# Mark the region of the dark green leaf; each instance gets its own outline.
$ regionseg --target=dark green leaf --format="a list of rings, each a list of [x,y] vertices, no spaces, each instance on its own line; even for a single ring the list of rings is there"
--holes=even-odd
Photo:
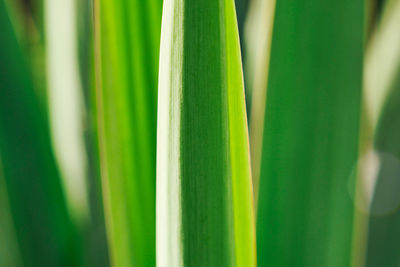
[[[308,266],[349,266],[352,243],[353,215],[353,205],[349,191],[349,181],[352,169],[357,162],[359,129],[363,50],[363,1],[301,1],[277,1],[275,13],[265,113],[264,132],[257,218],[257,244],[258,266]]]

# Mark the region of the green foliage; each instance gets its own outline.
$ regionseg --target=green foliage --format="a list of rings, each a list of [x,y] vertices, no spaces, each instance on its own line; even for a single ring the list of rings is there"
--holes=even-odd
[[[1,72],[0,81],[0,149],[4,175],[12,216],[24,266],[79,266],[81,262],[79,238],[67,212],[59,175],[51,147],[48,125],[43,106],[35,93],[30,70],[23,51],[15,36],[6,10],[4,1],[0,1],[0,20],[2,40],[0,44],[0,68]]]
[[[15,230],[15,226],[12,221],[12,218],[8,199],[8,195],[6,189],[4,175],[3,177],[1,162],[0,164],[0,235],[1,239],[0,246],[0,266],[13,266],[17,267],[22,266],[21,258],[16,235]]]
[[[143,1],[122,1],[100,0],[95,2],[95,16],[97,20],[95,25],[96,43],[97,48],[96,61],[97,89],[96,94],[98,110],[98,120],[100,147],[100,153],[107,227],[112,264],[116,266],[155,266],[155,193],[156,113],[158,52],[161,12],[161,0]]]
[[[87,179],[90,211],[90,220],[85,229],[86,240],[85,245],[88,266],[94,266],[98,267],[110,265],[109,261],[108,246],[106,235],[104,216],[104,210],[102,194],[101,177],[100,173],[97,120],[96,94],[95,79],[94,39],[93,16],[93,1],[77,1],[77,19],[78,31],[79,67],[85,106],[85,113],[86,125],[84,134],[88,163],[88,181]]]
[[[349,266],[352,242],[353,214],[353,205],[349,191],[349,181],[352,169],[357,162],[363,51],[363,1],[277,1],[275,13],[265,112],[264,132],[257,217],[257,250],[259,266]]]
[[[256,266],[252,191],[248,145],[248,139],[239,41],[233,0],[216,1],[176,0],[166,2],[164,7],[160,68],[157,155],[157,266]]]
[[[353,267],[370,266],[396,266],[399,261],[398,252],[400,244],[398,240],[399,234],[398,227],[400,220],[398,207],[400,202],[398,190],[400,181],[400,154],[398,138],[399,130],[399,122],[398,118],[400,94],[400,37],[398,29],[400,22],[400,1],[394,0],[389,0],[381,4],[374,1],[370,1],[373,8],[374,16],[370,16],[370,33],[366,46],[364,65],[363,90],[363,103],[360,138],[360,160],[358,166],[358,170],[356,199],[355,224],[354,243],[352,261]]]
[[[378,153],[380,164],[380,169],[378,175],[373,199],[368,216],[368,228],[365,266],[396,266],[400,260],[400,256],[398,252],[400,248],[400,211],[398,207],[400,203],[400,198],[398,192],[400,184],[399,173],[400,175],[400,143],[398,139],[400,132],[400,118],[398,115],[400,111],[400,75],[399,74],[391,87],[391,92],[383,109],[377,129],[374,148]]]
[[[0,266],[110,266],[157,267],[209,266],[350,267],[397,266],[399,262],[400,234],[399,202],[400,146],[399,142],[400,70],[399,0],[312,1],[238,0],[165,0],[161,27],[162,0],[73,0],[57,6],[52,0],[0,0]],[[242,72],[242,54],[246,62],[244,80]],[[247,118],[251,120],[249,141]],[[244,40],[246,47],[241,53],[240,44]]]

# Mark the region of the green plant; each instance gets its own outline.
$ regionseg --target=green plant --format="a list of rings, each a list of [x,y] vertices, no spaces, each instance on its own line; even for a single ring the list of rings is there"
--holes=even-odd
[[[0,0],[0,236],[0,266],[115,266],[119,267],[232,266],[325,266],[330,267],[397,266],[399,261],[399,210],[400,144],[397,140],[399,131],[400,37],[399,33],[400,0],[312,1],[238,0],[163,0],[78,0],[56,2],[52,0]],[[242,75],[242,56],[245,63],[245,71]]]

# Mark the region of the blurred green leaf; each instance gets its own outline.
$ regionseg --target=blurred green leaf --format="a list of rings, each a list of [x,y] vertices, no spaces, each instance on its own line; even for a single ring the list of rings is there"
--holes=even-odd
[[[0,241],[0,266],[10,266],[17,267],[22,266],[22,261],[19,248],[14,225],[12,219],[8,198],[8,196],[5,185],[5,181],[4,176],[2,171],[1,158],[0,159]]]
[[[379,23],[374,26],[365,51],[363,86],[363,103],[360,138],[360,160],[358,166],[357,189],[355,197],[358,209],[355,210],[355,223],[354,242],[352,259],[353,267],[385,265],[383,266],[392,266],[396,263],[399,244],[395,241],[398,236],[396,230],[398,226],[398,213],[394,210],[398,205],[398,192],[391,189],[398,188],[399,167],[398,144],[394,137],[398,135],[396,115],[399,113],[396,107],[398,100],[398,83],[400,60],[400,35],[398,29],[400,22],[400,1],[396,0],[385,1],[384,7],[380,13]]]
[[[88,261],[87,265],[99,267],[104,266],[110,266],[106,233],[102,192],[98,140],[96,95],[95,76],[94,41],[93,14],[93,1],[87,0],[77,2],[78,52],[79,70],[84,98],[85,124],[84,134],[86,151],[88,160],[88,192],[90,212],[90,220],[85,229],[86,239],[85,245]]]
[[[111,258],[111,262],[116,266],[155,266],[155,178],[156,148],[156,120],[158,56],[162,1],[158,0],[140,1],[142,0],[126,1],[97,0],[95,4],[95,31],[96,58],[98,118],[101,163],[106,220]]]
[[[265,112],[266,93],[269,69],[270,55],[273,25],[275,10],[275,0],[254,0],[251,3],[246,22],[245,40],[247,55],[246,53],[245,68],[246,96],[248,105],[248,116],[250,119],[249,127],[250,133],[250,147],[252,172],[254,191],[255,209],[257,212],[257,206],[259,186],[260,169],[263,137],[263,128]]]
[[[375,184],[373,197],[368,215],[368,230],[366,242],[366,253],[365,266],[372,267],[382,266],[389,267],[393,267],[398,266],[400,259],[400,196],[399,192],[400,184],[400,144],[399,140],[400,132],[400,69],[397,70],[397,78],[391,87],[391,92],[381,114],[376,135],[374,148],[378,153],[380,165]]]
[[[76,230],[72,223],[67,211],[58,173],[51,146],[47,119],[44,112],[45,108],[41,104],[34,90],[31,71],[13,30],[6,10],[4,0],[0,4],[0,20],[2,40],[0,46],[0,149],[3,166],[3,170],[13,219],[24,266],[81,266],[80,247]]]
[[[168,0],[164,5],[160,68],[157,152],[157,266],[256,266],[253,201],[248,146],[248,138],[240,51],[235,9],[233,0],[207,0],[203,1],[191,0]]]
[[[257,225],[257,250],[259,266],[308,266],[349,266],[352,245],[353,205],[350,195],[354,188],[349,188],[349,179],[357,160],[360,113],[363,49],[363,1],[301,1],[277,1],[276,4],[267,92],[262,150]]]
[[[363,97],[366,115],[373,131],[375,131],[377,126],[378,120],[393,83],[394,83],[398,74],[398,70],[400,63],[400,35],[398,30],[400,23],[400,1],[396,0],[389,0],[385,6],[380,22],[376,26],[368,44],[366,50],[365,55],[363,85],[364,83],[363,93]],[[370,137],[370,142],[372,141]]]
[[[398,140],[400,123],[398,119],[400,98],[400,1],[396,0],[385,1],[379,16],[379,23],[375,24],[370,36],[365,53],[363,91],[363,108],[362,133],[360,138],[361,150],[361,160],[359,166],[359,174],[357,178],[357,196],[356,224],[355,241],[353,256],[353,267],[370,266],[397,266],[400,260],[398,252],[400,248],[399,235],[400,218],[399,214],[400,196],[398,190],[400,183],[400,144]]]
[[[89,213],[87,191],[87,165],[88,165],[83,136],[84,130],[84,111],[82,86],[79,74],[78,54],[77,14],[77,6],[75,1],[66,1],[59,3],[52,0],[44,0],[46,23],[45,27],[46,39],[45,45],[46,71],[46,86],[48,97],[48,105],[51,136],[56,158],[58,164],[69,211],[77,225],[83,226],[89,218]]]

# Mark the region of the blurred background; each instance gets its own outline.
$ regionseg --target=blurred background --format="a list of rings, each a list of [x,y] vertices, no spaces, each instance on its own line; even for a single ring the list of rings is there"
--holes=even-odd
[[[102,118],[99,114],[98,97],[99,92],[96,32],[103,32],[96,23],[96,3],[102,1],[76,0],[0,0],[0,253],[0,266],[110,266],[112,249],[106,231],[106,222],[112,221],[107,210],[108,191],[103,188],[107,181],[100,175],[102,167],[100,151]],[[358,138],[348,146],[355,157],[343,175],[346,185],[346,195],[353,208],[341,214],[324,218],[324,223],[332,225],[345,220],[352,230],[347,236],[351,240],[349,264],[343,265],[334,259],[342,255],[331,254],[323,265],[305,260],[290,250],[302,250],[298,247],[288,249],[286,257],[299,257],[292,266],[399,266],[400,260],[400,0],[363,0],[356,5],[362,27],[345,26],[348,36],[362,36],[356,61],[360,61],[360,69],[346,74],[360,80],[361,91],[351,113],[344,102],[310,96],[309,101],[316,101],[312,113],[322,114],[327,106],[336,106],[331,110],[340,110],[339,121],[352,117],[351,125],[338,123],[331,127],[338,132],[355,132]],[[313,206],[275,206],[263,198],[274,186],[262,189],[263,177],[270,177],[274,170],[263,162],[269,158],[262,153],[266,149],[274,149],[274,136],[265,135],[270,120],[274,124],[274,117],[264,112],[273,111],[279,97],[266,92],[276,88],[273,68],[278,65],[279,45],[279,31],[285,32],[283,4],[276,0],[236,0],[236,7],[242,55],[254,185],[256,204],[259,198],[260,212],[295,212],[304,207],[310,208],[299,222],[306,226],[319,218],[312,215]],[[318,127],[311,129],[316,135],[304,135],[289,125],[293,132],[283,138],[307,143],[307,150],[313,151],[312,159],[325,159],[298,168],[298,179],[314,170],[331,171],[325,160],[336,162],[341,160],[341,154],[330,154],[327,160],[324,150],[312,149],[331,137],[318,135]],[[295,183],[286,184],[293,192],[297,189],[299,200],[309,196],[310,202],[324,201],[315,192],[319,190],[318,183],[306,180],[302,186]],[[153,52],[158,50],[162,0],[151,9],[157,9],[150,18],[154,26]],[[303,237],[282,234],[285,229],[272,227],[277,238],[300,244]],[[324,30],[312,32],[317,28],[307,27],[301,30],[302,36],[319,35],[321,44],[327,47]],[[258,242],[258,255],[274,253],[269,243]],[[279,220],[271,220],[261,214],[256,227],[269,227],[269,223],[279,224]],[[303,12],[299,17],[318,14],[311,6],[290,10],[294,12]],[[292,121],[283,113],[278,113],[288,122],[312,120],[312,115],[305,119],[300,112]],[[313,69],[329,67],[322,56],[313,61]],[[332,31],[340,31],[333,14],[327,23]],[[157,63],[146,65],[145,71],[157,73],[158,67]],[[290,55],[304,61],[307,69],[307,55],[294,54]],[[277,256],[272,258],[272,266],[283,266]],[[318,37],[309,42],[309,47],[319,47]],[[286,150],[290,154],[302,153],[302,148]],[[155,143],[155,123],[149,135]],[[156,89],[156,74],[149,78]],[[151,149],[150,161],[154,159],[155,145]],[[101,75],[107,76],[108,69],[103,66]],[[158,62],[158,56],[153,54],[151,62]],[[271,133],[284,134],[274,127]],[[309,53],[322,53],[317,49],[310,49]],[[127,42],[134,45],[137,39],[132,38]],[[275,197],[278,202],[285,198],[280,195]],[[317,71],[315,77],[324,75]],[[299,36],[298,45],[303,45]],[[335,80],[336,70],[331,78]]]

